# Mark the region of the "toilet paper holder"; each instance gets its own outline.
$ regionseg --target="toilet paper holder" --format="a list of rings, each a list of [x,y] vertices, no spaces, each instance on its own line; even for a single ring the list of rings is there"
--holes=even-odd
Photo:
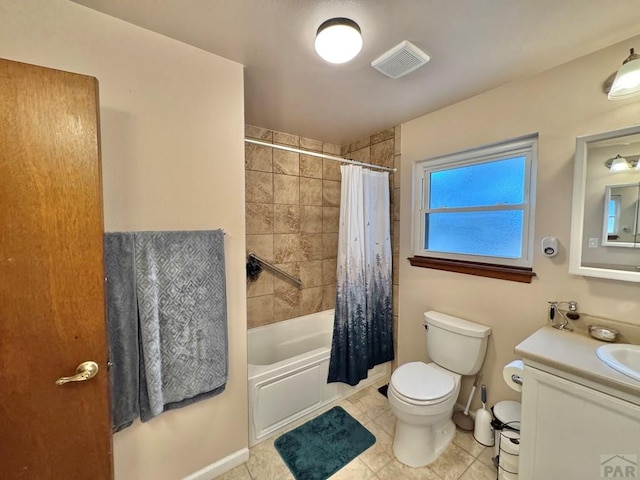
[[[523,379],[524,365],[522,360],[514,360],[509,363],[503,368],[503,378],[506,384],[512,389],[521,393],[523,384]]]

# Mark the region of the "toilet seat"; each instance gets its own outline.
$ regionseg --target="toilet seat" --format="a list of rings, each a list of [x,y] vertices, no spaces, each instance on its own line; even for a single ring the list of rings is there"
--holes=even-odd
[[[455,389],[455,374],[444,370],[433,364],[426,364],[422,362],[410,362],[399,367],[392,375],[390,385],[397,397],[405,402],[415,405],[431,405],[444,402],[450,398]]]

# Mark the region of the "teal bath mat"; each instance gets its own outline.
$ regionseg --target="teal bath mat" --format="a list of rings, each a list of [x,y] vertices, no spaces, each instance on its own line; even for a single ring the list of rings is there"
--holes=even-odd
[[[371,433],[341,407],[335,407],[330,410],[278,438],[274,443],[277,450],[292,473],[296,480],[325,480],[375,443],[375,436]]]

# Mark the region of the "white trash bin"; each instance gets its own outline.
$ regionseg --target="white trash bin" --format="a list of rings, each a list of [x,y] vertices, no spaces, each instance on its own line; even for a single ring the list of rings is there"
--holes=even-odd
[[[513,430],[503,429],[500,434],[499,447],[498,478],[501,480],[518,480],[519,470],[520,432]]]
[[[504,429],[511,430],[520,431],[521,411],[521,403],[514,401],[500,401],[492,407],[493,418],[492,425],[495,432],[494,453],[494,457],[499,457],[499,452],[500,434]]]

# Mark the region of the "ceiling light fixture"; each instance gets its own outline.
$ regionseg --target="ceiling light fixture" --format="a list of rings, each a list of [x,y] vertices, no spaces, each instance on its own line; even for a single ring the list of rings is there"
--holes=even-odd
[[[634,48],[631,48],[629,56],[624,60],[620,69],[605,82],[605,91],[608,95],[608,100],[614,100],[630,98],[640,94],[640,56],[634,52]]]
[[[319,56],[328,62],[336,64],[346,63],[355,57],[361,50],[363,43],[360,29],[357,23],[352,20],[345,18],[333,18],[323,22],[317,30],[315,44],[315,49]]]
[[[636,170],[640,170],[640,156],[638,155],[623,157],[619,154],[616,157],[608,159],[605,163],[605,166],[612,172],[620,172],[627,171],[632,169]]]

